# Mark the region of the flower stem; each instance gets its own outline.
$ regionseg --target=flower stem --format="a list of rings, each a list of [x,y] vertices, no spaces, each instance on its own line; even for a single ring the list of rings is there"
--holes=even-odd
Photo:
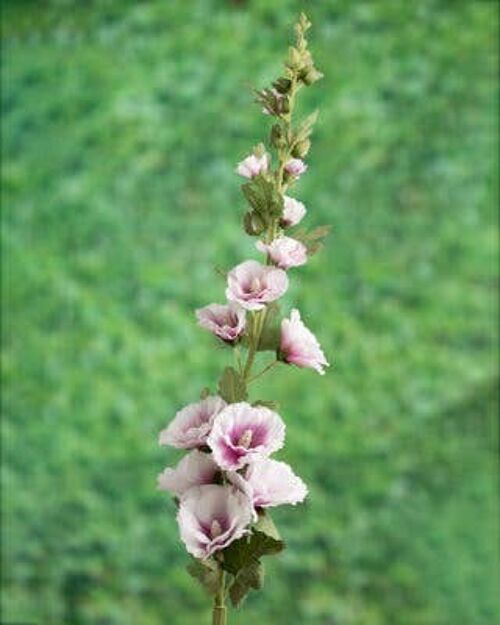
[[[212,621],[213,625],[227,625],[227,609],[225,603],[225,573],[220,564],[219,563],[218,576],[218,584],[217,591],[214,598],[213,613],[213,619]]]
[[[248,383],[250,383],[254,381],[263,375],[277,364],[278,364],[278,360],[274,360],[271,362],[263,369],[258,373],[250,378],[249,377]]]

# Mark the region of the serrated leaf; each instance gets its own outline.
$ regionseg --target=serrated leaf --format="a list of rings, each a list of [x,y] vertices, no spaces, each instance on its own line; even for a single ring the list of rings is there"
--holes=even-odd
[[[228,403],[234,403],[246,400],[247,398],[247,391],[245,382],[237,371],[232,367],[226,367],[219,381],[218,388],[220,396]]]
[[[207,592],[212,595],[216,593],[218,586],[218,582],[217,565],[213,562],[209,560],[202,562],[194,558],[192,558],[190,563],[186,567],[189,574],[198,581]]]
[[[259,515],[258,519],[253,528],[254,532],[265,537],[265,540],[259,536],[262,543],[261,548],[267,552],[261,555],[266,555],[274,553],[278,553],[283,550],[285,546],[277,529],[271,517],[268,513],[264,512]]]
[[[270,516],[266,513],[261,513],[257,522],[253,527],[249,536],[245,536],[230,544],[224,551],[223,569],[236,576],[240,570],[259,560],[262,556],[277,554],[284,550],[285,544],[282,540]]]
[[[265,179],[263,176],[256,176],[253,180],[242,185],[242,191],[245,197],[255,212],[263,218],[267,222],[269,219],[281,216],[283,209],[283,205],[284,201],[282,196],[277,190],[273,181]]]
[[[257,590],[263,587],[264,579],[264,569],[263,564],[259,561],[252,561],[250,565],[240,570],[236,576],[230,588],[229,593],[233,606],[238,607],[251,589]]]
[[[328,235],[332,227],[328,225],[321,225],[310,231],[306,231],[303,227],[293,232],[292,236],[303,243],[306,246],[309,257],[318,252],[323,246],[322,240]]]

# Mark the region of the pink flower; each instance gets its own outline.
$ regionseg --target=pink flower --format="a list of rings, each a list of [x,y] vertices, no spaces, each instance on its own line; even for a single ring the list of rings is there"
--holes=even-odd
[[[316,338],[310,330],[305,326],[301,320],[299,311],[295,309],[291,311],[290,319],[283,319],[281,326],[280,355],[285,362],[301,367],[313,368],[321,374],[324,374],[324,367],[329,366],[324,354]]]
[[[300,159],[292,158],[285,165],[285,171],[289,174],[293,176],[298,177],[306,171],[308,166]]]
[[[170,445],[177,448],[189,449],[199,447],[204,445],[211,430],[215,416],[227,405],[223,399],[217,396],[210,396],[198,402],[188,405],[178,412],[167,428],[161,431],[159,437],[159,441],[160,445]]]
[[[246,314],[244,310],[236,304],[232,303],[226,305],[212,304],[197,310],[196,315],[200,326],[210,331],[224,341],[231,343],[237,340],[244,333],[246,322]]]
[[[226,290],[226,295],[228,300],[236,302],[245,309],[252,310],[260,310],[264,308],[266,303],[276,300],[285,293],[288,287],[288,278],[286,274],[283,270],[268,266],[263,265],[253,260],[248,260],[238,265],[229,272],[228,277],[228,286]]]
[[[181,499],[177,517],[181,538],[190,554],[199,559],[205,559],[226,547],[235,540],[247,533],[247,527],[252,519],[252,506],[247,496],[242,492],[230,486],[212,485],[204,485],[191,488]]]
[[[279,415],[268,408],[263,406],[252,406],[245,402],[229,404],[215,419],[212,430],[207,442],[213,453],[214,459],[223,470],[237,470],[255,459],[268,456],[283,446],[285,434],[285,424]]]
[[[306,209],[303,203],[295,199],[288,196],[284,196],[284,208],[281,220],[281,225],[284,227],[288,227],[297,225],[302,219],[306,213]]]
[[[233,476],[238,476],[234,482],[249,496],[255,507],[260,508],[271,507],[286,504],[295,504],[303,501],[307,495],[308,489],[302,480],[296,476],[288,464],[267,458],[262,458],[248,465],[243,478],[236,473],[230,474],[230,478],[233,482]],[[241,480],[247,484],[242,486]]]
[[[212,483],[216,474],[219,472],[219,468],[214,461],[212,455],[195,449],[182,458],[175,468],[166,468],[158,477],[157,483],[160,490],[168,491],[179,497],[192,487]]]
[[[305,245],[299,241],[290,237],[284,236],[280,236],[272,241],[270,244],[266,244],[261,241],[257,241],[256,246],[258,250],[268,254],[272,262],[281,269],[286,269],[302,265],[307,262],[307,249]]]
[[[254,154],[252,154],[239,163],[236,172],[243,177],[251,179],[260,174],[267,172],[269,165],[269,159],[267,153],[259,157]]]

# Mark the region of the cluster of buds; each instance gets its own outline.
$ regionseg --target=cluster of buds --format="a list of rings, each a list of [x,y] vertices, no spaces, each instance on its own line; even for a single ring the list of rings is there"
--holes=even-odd
[[[244,218],[244,229],[249,235],[258,237],[255,247],[263,256],[262,260],[248,259],[227,272],[226,302],[210,304],[196,311],[197,323],[234,351],[234,365],[225,367],[215,393],[204,388],[200,400],[181,409],[160,435],[159,443],[188,451],[175,468],[167,468],[158,477],[159,489],[172,493],[178,506],[177,518],[181,537],[193,560],[188,569],[214,596],[214,625],[224,625],[226,621],[225,597],[228,593],[234,605],[238,605],[251,588],[258,589],[262,584],[262,557],[280,552],[284,544],[269,514],[269,507],[302,502],[307,494],[307,487],[288,464],[270,457],[284,446],[285,425],[272,400],[250,400],[250,388],[254,381],[278,364],[312,369],[323,375],[328,362],[315,336],[305,325],[298,310],[293,309],[288,316],[280,319],[279,301],[289,287],[289,270],[304,265],[319,248],[328,228],[324,226],[311,231],[296,228],[308,212],[303,203],[286,193],[308,169],[304,159],[310,148],[310,136],[317,114],[311,115],[295,126],[292,119],[297,91],[322,77],[314,65],[305,36],[311,24],[302,14],[296,27],[296,45],[290,49],[283,74],[268,88],[256,93],[265,114],[275,117],[270,133],[269,150],[261,143],[237,167],[236,172],[247,180],[241,187],[249,206]],[[258,372],[253,372],[257,352],[272,352],[272,360]]]

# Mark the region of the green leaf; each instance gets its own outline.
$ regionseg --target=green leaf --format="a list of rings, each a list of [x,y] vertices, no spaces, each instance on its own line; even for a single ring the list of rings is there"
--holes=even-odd
[[[228,403],[234,403],[246,400],[247,398],[247,391],[245,382],[236,370],[232,367],[226,367],[219,381],[218,387],[220,396]]]
[[[257,522],[253,527],[251,534],[231,543],[224,551],[223,569],[236,576],[240,570],[251,565],[251,563],[260,560],[261,556],[277,554],[284,550],[285,544],[282,540],[268,513],[261,513]]]
[[[259,175],[249,182],[242,185],[242,191],[245,197],[255,212],[263,218],[266,222],[270,219],[278,217],[282,215],[284,201],[282,196],[276,188],[274,182]]]
[[[323,246],[322,240],[329,234],[332,226],[324,225],[316,228],[311,231],[306,231],[305,229],[301,228],[293,232],[292,237],[300,241],[306,246],[308,254],[311,256],[318,252]]]
[[[230,588],[229,593],[233,606],[238,607],[252,588],[256,590],[262,588],[264,581],[264,569],[263,564],[259,561],[252,561],[251,564],[245,567],[238,572]]]
[[[186,567],[189,574],[198,581],[207,592],[212,595],[216,594],[218,583],[217,566],[215,562],[208,560],[202,562],[194,558],[192,558],[190,563]]]
[[[258,543],[259,548],[262,550],[262,555],[269,555],[281,552],[286,547],[272,519],[268,513],[264,512],[259,515],[258,520],[253,529],[255,535],[257,535]]]

